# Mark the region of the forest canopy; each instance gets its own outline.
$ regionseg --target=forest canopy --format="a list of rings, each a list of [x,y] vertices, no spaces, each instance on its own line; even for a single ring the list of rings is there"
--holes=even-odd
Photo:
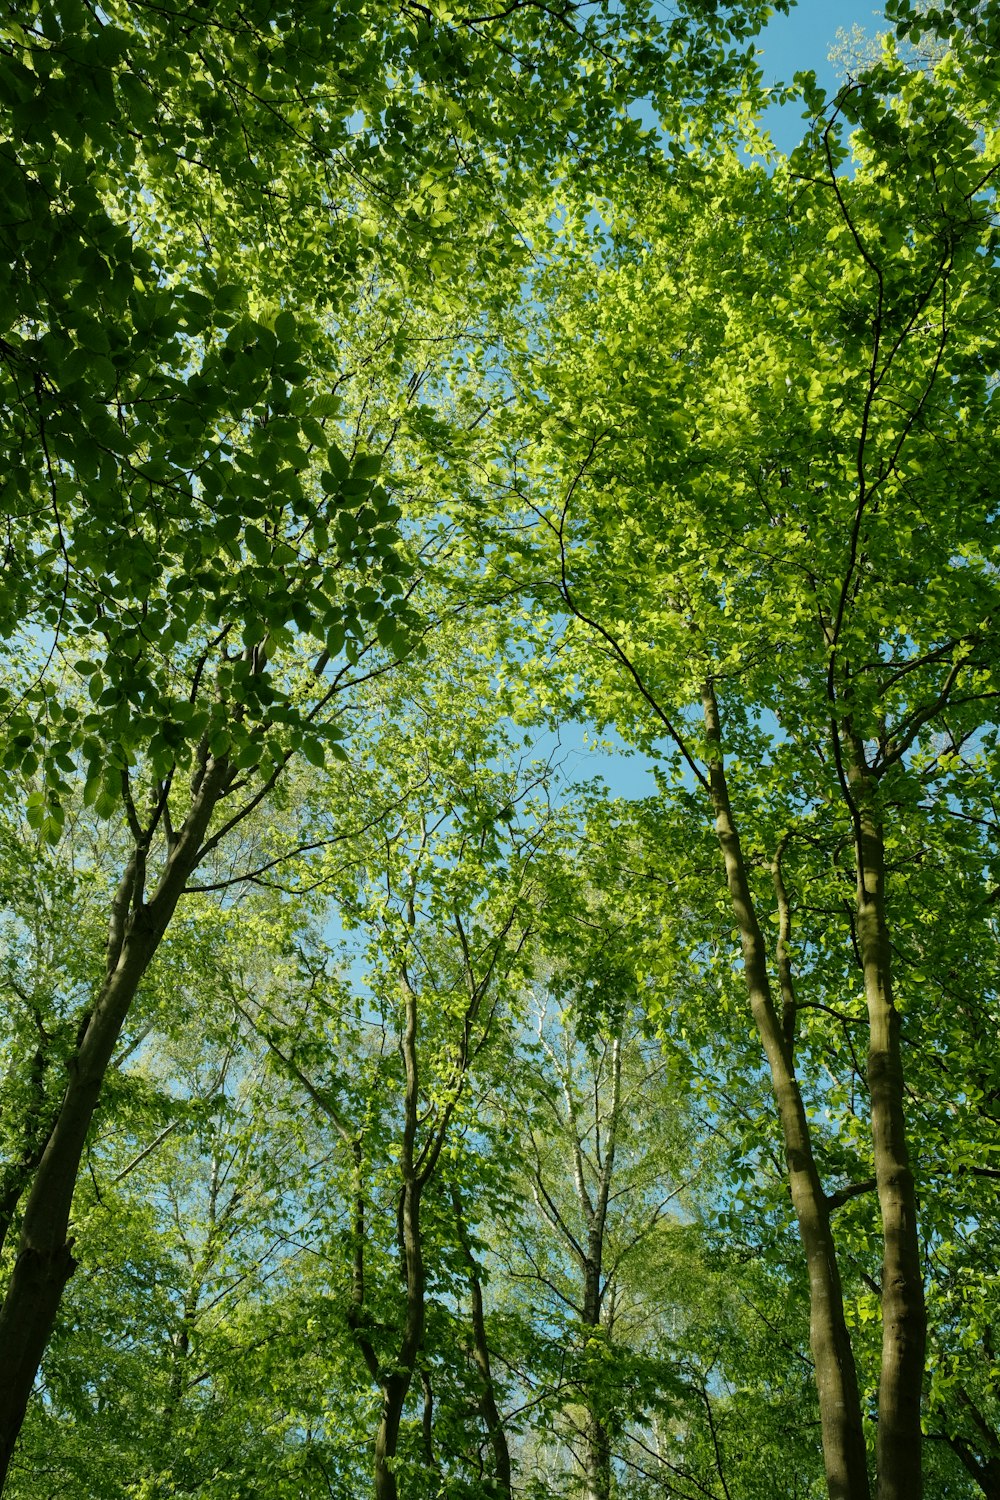
[[[0,607],[0,1489],[10,1500],[822,1500],[1000,1500],[1000,1084],[997,422],[1000,4],[888,4],[879,35],[847,44],[836,90],[806,71],[766,88],[757,46],[775,5],[697,0],[510,4],[31,0],[0,12],[0,425],[4,576]],[[634,794],[583,773],[582,741],[632,756]],[[765,128],[776,100],[802,119],[795,149],[777,151]]]

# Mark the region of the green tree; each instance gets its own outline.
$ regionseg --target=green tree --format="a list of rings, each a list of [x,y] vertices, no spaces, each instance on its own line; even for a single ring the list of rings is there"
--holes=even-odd
[[[380,1499],[437,1492],[448,1472],[451,1494],[467,1494],[469,1423],[458,1412],[469,1390],[476,1392],[474,1428],[484,1423],[503,1493],[504,1452],[481,1317],[481,1282],[472,1239],[484,1196],[494,1195],[476,1111],[476,1095],[506,1062],[512,1017],[524,986],[541,892],[534,868],[540,849],[552,836],[552,815],[543,800],[532,806],[533,781],[502,765],[503,740],[484,719],[456,745],[451,703],[470,700],[470,679],[431,682],[426,691],[427,718],[418,701],[401,705],[399,688],[381,695],[392,717],[377,745],[372,780],[392,815],[352,842],[347,863],[313,871],[353,931],[354,969],[363,961],[364,977],[338,975],[321,952],[305,958],[300,984],[254,1002],[249,1013],[287,1076],[298,1082],[318,1119],[332,1132],[340,1164],[324,1214],[342,1250],[342,1296],[347,1309],[340,1335],[358,1354],[358,1372],[380,1392],[380,1408],[372,1437],[374,1494]],[[471,1293],[472,1334],[451,1309]],[[456,1341],[471,1348],[470,1370],[454,1358]],[[407,1420],[417,1386],[423,1403],[419,1422]]]
[[[44,1400],[32,1405],[9,1477],[11,1492],[27,1499],[54,1492],[120,1499],[162,1493],[165,1487],[207,1495],[252,1494],[264,1481],[273,1494],[298,1493],[303,1474],[329,1457],[321,1397],[334,1354],[320,1371],[307,1329],[309,1303],[299,1262],[309,1231],[308,1180],[323,1143],[308,1140],[266,1064],[261,1046],[241,1021],[237,1004],[289,966],[282,953],[290,924],[270,898],[227,911],[212,899],[192,903],[166,943],[156,977],[164,989],[143,996],[150,1008],[139,1044],[118,1054],[92,1134],[74,1210],[81,1262],[64,1299],[44,1365]]]
[[[993,503],[982,477],[996,461],[990,390],[997,365],[994,182],[997,167],[995,10],[969,19],[935,68],[910,70],[891,53],[829,104],[807,81],[804,96],[817,121],[802,146],[770,174],[735,162],[694,164],[686,180],[655,185],[632,216],[612,208],[597,228],[580,216],[557,228],[513,379],[523,396],[505,429],[503,510],[516,505],[531,529],[504,562],[565,628],[560,652],[581,709],[661,758],[664,796],[676,811],[670,852],[696,874],[727,965],[735,929],[744,989],[766,1061],[811,1292],[811,1336],[830,1496],[865,1500],[871,1489],[859,1366],[866,1340],[852,1332],[845,1307],[841,1202],[867,1190],[876,1198],[883,1261],[873,1279],[881,1316],[875,1462],[880,1500],[920,1495],[926,1330],[923,1241],[912,1155],[924,1119],[903,1081],[928,1067],[920,1031],[926,1017],[942,1036],[927,990],[898,955],[912,924],[906,891],[920,892],[923,919],[950,909],[946,870],[923,890],[907,873],[923,859],[925,817],[939,850],[956,824],[955,807],[991,772],[996,671]],[[817,1066],[823,1046],[818,1016],[850,1058],[844,1028],[862,1027],[866,1059],[828,1088]],[[844,1122],[864,1172],[835,1186],[822,1173],[827,1121]],[[834,929],[819,923],[801,895],[816,848],[827,863],[839,910]],[[983,862],[965,872],[979,895],[964,909],[974,934],[991,920]],[[533,674],[539,693],[559,695],[557,672],[541,661]],[[713,836],[725,905],[704,879]],[[950,1030],[947,1039],[961,1074],[965,1037]],[[863,1073],[854,1105],[844,1081]]]
[[[28,825],[55,845],[81,800],[117,824],[121,854],[101,977],[72,1021],[72,1042],[44,1055],[25,1038],[13,1089],[23,1113],[3,1191],[19,1213],[20,1239],[0,1313],[0,1337],[8,1354],[0,1387],[0,1472],[5,1471],[73,1259],[68,1227],[77,1172],[107,1069],[138,989],[201,861],[274,793],[293,755],[319,763],[342,742],[341,712],[359,680],[407,655],[421,622],[411,590],[419,570],[413,534],[400,532],[400,499],[441,474],[442,431],[418,404],[424,339],[467,340],[470,308],[496,305],[517,286],[523,251],[517,216],[545,180],[637,159],[644,135],[627,106],[646,94],[695,131],[754,75],[744,44],[767,7],[683,8],[664,28],[642,2],[559,11],[527,4],[484,14],[422,8],[251,5],[234,16],[203,6],[39,0],[0,26],[0,104],[3,110],[2,382],[6,589],[2,609],[6,768],[27,778]],[[398,435],[402,411],[422,441],[397,447],[394,480],[378,483],[379,464]],[[47,1118],[34,1111],[41,1071],[52,1083]],[[356,393],[343,414],[345,363]]]
[[[670,1118],[674,1104],[663,1095],[664,1059],[655,1043],[643,1039],[632,1005],[620,1008],[601,1023],[566,1001],[552,1013],[539,996],[535,1057],[537,1102],[525,1151],[525,1168],[535,1207],[534,1216],[518,1228],[506,1272],[522,1284],[520,1297],[541,1338],[562,1344],[561,1377],[547,1397],[541,1389],[543,1369],[528,1370],[528,1381],[547,1409],[559,1414],[575,1470],[563,1478],[589,1500],[607,1500],[621,1492],[615,1477],[629,1448],[629,1428],[640,1429],[670,1408],[680,1384],[655,1344],[645,1340],[642,1280],[652,1268],[645,1262],[671,1204],[677,1212],[677,1121]],[[608,973],[597,982],[607,995]]]

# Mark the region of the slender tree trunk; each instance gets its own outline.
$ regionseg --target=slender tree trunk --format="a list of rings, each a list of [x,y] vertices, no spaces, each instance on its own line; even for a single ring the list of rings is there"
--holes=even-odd
[[[457,1231],[466,1264],[470,1292],[473,1335],[473,1358],[482,1382],[480,1409],[493,1455],[496,1481],[500,1494],[508,1500],[512,1500],[512,1473],[509,1449],[504,1424],[496,1399],[496,1389],[493,1377],[485,1319],[481,1277],[466,1230],[460,1195],[457,1187],[452,1187],[452,1200],[456,1216]]]
[[[30,1102],[21,1134],[21,1155],[17,1161],[8,1161],[0,1172],[0,1252],[4,1247],[18,1206],[42,1157],[55,1117],[53,1105],[46,1097],[45,1076],[50,1060],[40,1046],[34,1053],[29,1078]]]
[[[428,1473],[436,1476],[440,1488],[441,1471],[435,1457],[433,1440],[434,1420],[434,1398],[429,1371],[422,1367],[420,1373],[421,1386],[423,1397],[422,1416],[421,1421],[423,1445],[423,1458],[424,1466]]]
[[[115,1045],[140,983],[158,947],[197,860],[213,811],[225,787],[229,769],[223,761],[209,764],[185,822],[164,865],[162,876],[148,904],[142,901],[143,851],[136,851],[124,875],[114,903],[109,944],[108,973],[68,1065],[68,1081],[59,1112],[42,1154],[25,1206],[17,1257],[0,1312],[0,1486],[2,1490],[36,1375],[55,1320],[64,1287],[76,1267],[68,1225],[79,1166],[91,1121]]]
[[[959,1386],[956,1391],[958,1402],[968,1414],[978,1434],[975,1445],[963,1436],[950,1436],[946,1440],[980,1488],[987,1500],[1000,1500],[1000,1437],[994,1427],[987,1421],[982,1412],[964,1387]],[[977,1455],[976,1448],[982,1456]]]
[[[865,761],[863,744],[848,730],[848,783],[854,804],[857,866],[857,930],[869,1020],[868,1082],[870,1093],[875,1175],[883,1229],[882,1343],[877,1440],[878,1500],[920,1500],[922,1493],[921,1399],[926,1352],[926,1320],[914,1181],[907,1149],[904,1108],[904,1087],[899,1018],[893,999],[885,893],[884,838],[876,790]]]
[[[398,1488],[393,1466],[397,1451],[399,1428],[406,1399],[412,1380],[423,1336],[425,1307],[425,1287],[420,1220],[421,1183],[412,1178],[404,1184],[401,1211],[404,1271],[406,1282],[406,1304],[403,1332],[395,1368],[392,1373],[382,1375],[383,1403],[375,1445],[374,1500],[398,1500]]]
[[[161,1419],[158,1451],[149,1477],[155,1479],[158,1474],[169,1471],[172,1447],[190,1370],[191,1341],[199,1316],[201,1301],[207,1279],[225,1240],[224,1231],[226,1212],[219,1214],[220,1178],[221,1165],[217,1149],[213,1149],[211,1160],[208,1201],[208,1228],[201,1254],[191,1262],[190,1276],[182,1307],[179,1325],[172,1339],[172,1362],[167,1394]],[[219,1078],[220,1085],[227,1071],[224,1066]]]
[[[393,1465],[397,1451],[399,1428],[407,1394],[412,1378],[412,1371],[404,1371],[383,1377],[383,1402],[375,1444],[374,1485],[375,1500],[398,1500],[398,1488]]]
[[[585,1393],[586,1415],[584,1431],[584,1500],[611,1500],[611,1455],[609,1434],[601,1415],[603,1403],[598,1381],[590,1382]],[[601,1284],[603,1253],[603,1224],[592,1222],[588,1236],[587,1255],[583,1268],[584,1272],[583,1323],[585,1328],[599,1329],[601,1322]]]
[[[589,1413],[584,1437],[585,1445],[585,1500],[610,1500],[612,1477],[610,1438],[607,1429],[592,1407]]]
[[[399,1500],[393,1465],[397,1450],[400,1421],[423,1337],[425,1312],[425,1288],[420,1211],[424,1181],[415,1168],[415,1146],[419,1107],[418,1039],[418,1001],[404,973],[405,1021],[401,1045],[405,1074],[404,1126],[400,1166],[403,1179],[399,1212],[400,1247],[406,1299],[402,1339],[392,1374],[382,1376],[383,1404],[375,1446],[375,1500]]]
[[[398,1500],[398,1486],[394,1471],[401,1419],[417,1365],[424,1337],[426,1289],[421,1220],[421,1195],[436,1168],[469,1061],[469,1036],[500,951],[497,947],[483,977],[477,980],[473,971],[469,946],[456,910],[455,929],[462,951],[469,989],[462,1039],[454,1054],[454,1091],[450,1102],[438,1110],[435,1123],[421,1150],[416,1149],[420,1116],[418,996],[411,984],[405,959],[401,960],[399,976],[406,1004],[400,1046],[405,1078],[403,1129],[399,1164],[401,1183],[398,1207],[398,1235],[401,1273],[405,1289],[405,1307],[401,1340],[390,1365],[383,1365],[364,1331],[363,1204],[360,1182],[360,1141],[354,1142],[357,1177],[355,1260],[351,1321],[369,1369],[382,1388],[383,1401],[374,1450],[374,1500]],[[424,1448],[433,1467],[432,1429],[433,1405],[429,1377],[424,1377]],[[416,924],[415,894],[411,883],[406,905],[406,921],[411,933]],[[515,907],[502,931],[509,932]]]
[[[752,1014],[766,1054],[783,1137],[790,1190],[808,1270],[810,1289],[810,1343],[815,1369],[827,1486],[831,1500],[870,1500],[870,1485],[855,1361],[844,1314],[842,1289],[828,1206],[814,1158],[809,1128],[782,1020],[776,1009],[771,991],[766,947],[756,911],[729,795],[722,748],[719,712],[713,683],[706,683],[702,692],[703,717],[708,745],[709,791],[734,915],[741,940],[745,978]]]
[[[589,1215],[586,1255],[583,1265],[584,1278],[582,1320],[585,1328],[600,1329],[602,1321],[603,1287],[603,1255],[608,1206],[613,1175],[621,1098],[621,1041],[617,1036],[612,1043],[612,1092],[603,1161],[600,1157],[599,1130],[597,1134],[596,1152],[600,1173],[595,1201]],[[585,1500],[611,1500],[612,1482],[611,1444],[607,1426],[602,1416],[605,1396],[598,1381],[591,1383],[586,1393],[587,1414],[584,1435]],[[582,1171],[582,1143],[574,1123],[578,1176]],[[588,1195],[581,1193],[581,1205],[586,1208]]]
[[[185,1390],[185,1382],[189,1375],[191,1337],[197,1317],[199,1302],[203,1287],[202,1268],[196,1267],[184,1299],[179,1327],[172,1338],[170,1375],[166,1398],[160,1417],[158,1436],[147,1471],[147,1478],[154,1482],[172,1468],[171,1459],[177,1425]]]

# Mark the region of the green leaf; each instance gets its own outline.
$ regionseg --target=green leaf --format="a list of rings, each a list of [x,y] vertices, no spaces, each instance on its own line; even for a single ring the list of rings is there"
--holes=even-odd
[[[312,765],[322,769],[326,763],[326,751],[324,745],[319,739],[307,734],[302,739],[300,748],[305,759]]]
[[[271,560],[271,543],[264,533],[254,525],[250,524],[245,527],[244,534],[244,541],[247,549],[255,561],[261,565],[268,564]]]
[[[275,319],[274,326],[275,333],[282,342],[290,342],[296,335],[297,329],[295,315],[289,310],[282,310]]]

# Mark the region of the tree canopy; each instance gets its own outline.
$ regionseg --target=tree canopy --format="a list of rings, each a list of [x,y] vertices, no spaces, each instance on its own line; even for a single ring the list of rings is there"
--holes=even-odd
[[[808,1500],[1000,1498],[998,912],[997,424],[1000,6],[896,4],[830,97],[808,71],[765,91],[753,41],[775,4],[519,3],[490,7],[38,0],[0,17],[0,382],[5,585],[0,596],[0,1059],[0,1490],[18,1500],[361,1496],[382,1500]],[[562,738],[606,736],[651,774],[643,796],[579,775]],[[787,156],[771,147],[762,116],[774,92],[804,113],[801,141]]]

